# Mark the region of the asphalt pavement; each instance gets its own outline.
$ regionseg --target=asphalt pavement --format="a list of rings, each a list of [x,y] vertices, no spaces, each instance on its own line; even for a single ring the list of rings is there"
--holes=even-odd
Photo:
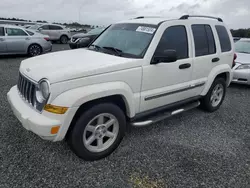
[[[216,113],[208,113],[195,109],[176,116],[149,127],[141,128],[133,128],[129,131],[116,151],[105,159],[93,162],[86,162],[80,159],[71,152],[65,142],[54,143],[43,140],[32,133],[25,130],[14,116],[8,104],[6,95],[10,88],[16,84],[18,70],[21,60],[27,58],[23,56],[16,57],[9,56],[0,58],[0,188],[28,188],[43,187],[48,188],[52,187],[65,188],[77,187],[81,188],[96,187],[111,188],[134,187],[168,187],[172,188],[179,187],[187,188],[192,187],[219,187],[246,188],[250,186],[250,87],[237,85],[233,85],[229,88],[224,103]],[[53,51],[69,49],[67,45],[54,44]]]

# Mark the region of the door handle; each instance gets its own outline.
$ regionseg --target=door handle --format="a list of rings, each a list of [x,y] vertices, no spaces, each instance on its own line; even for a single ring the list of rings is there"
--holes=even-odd
[[[186,69],[191,67],[191,64],[189,63],[185,63],[187,64],[181,64],[179,67],[179,69]]]
[[[217,56],[217,58],[213,58],[212,60],[213,64],[214,62],[218,62],[220,60]]]

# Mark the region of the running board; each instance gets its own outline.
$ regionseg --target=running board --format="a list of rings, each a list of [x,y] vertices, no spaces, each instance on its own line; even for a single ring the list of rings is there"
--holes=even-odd
[[[196,102],[189,103],[182,106],[181,107],[169,110],[159,113],[155,114],[157,115],[146,116],[148,117],[140,120],[142,121],[136,120],[138,121],[131,122],[131,125],[135,127],[141,127],[150,125],[154,123],[158,122],[175,115],[192,109],[197,107],[201,104],[200,103],[199,101],[194,101]]]

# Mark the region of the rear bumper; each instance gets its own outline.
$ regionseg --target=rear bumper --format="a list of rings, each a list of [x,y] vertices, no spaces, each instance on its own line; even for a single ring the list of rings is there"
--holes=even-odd
[[[49,40],[49,42],[46,42],[43,46],[43,53],[51,52],[52,50],[52,44]]]

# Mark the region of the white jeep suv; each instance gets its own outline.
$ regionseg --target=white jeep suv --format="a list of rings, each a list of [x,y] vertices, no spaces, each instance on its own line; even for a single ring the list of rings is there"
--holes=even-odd
[[[168,20],[161,18],[140,17],[111,25],[87,48],[48,54],[24,60],[20,65],[19,78],[17,85],[11,88],[7,95],[13,111],[24,127],[46,140],[56,141],[67,140],[72,150],[80,157],[86,160],[96,160],[107,156],[116,149],[123,137],[128,126],[146,126],[171,116],[199,106],[210,112],[217,110],[223,102],[227,88],[232,80],[232,65],[234,61],[234,54],[233,39],[229,31],[220,18],[184,15],[180,19]]]

